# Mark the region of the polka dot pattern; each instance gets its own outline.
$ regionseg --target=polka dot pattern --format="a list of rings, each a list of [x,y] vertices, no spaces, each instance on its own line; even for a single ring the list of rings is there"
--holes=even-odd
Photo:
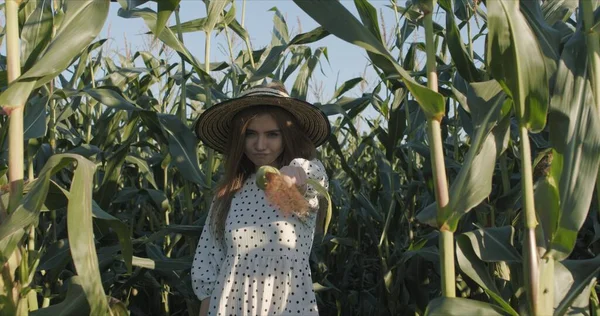
[[[269,204],[263,191],[257,188],[254,175],[247,180],[242,188],[234,195],[226,223],[224,243],[220,242],[211,232],[208,225],[204,226],[194,259],[191,272],[193,290],[200,300],[210,297],[209,315],[318,315],[316,299],[313,291],[309,260],[314,234],[316,219],[316,212],[302,221],[295,216],[284,217],[278,209]],[[324,167],[320,161],[296,158],[289,165],[302,167],[309,178],[317,180],[327,188],[328,182]],[[318,199],[316,191],[309,185],[304,196],[312,208],[318,208]]]

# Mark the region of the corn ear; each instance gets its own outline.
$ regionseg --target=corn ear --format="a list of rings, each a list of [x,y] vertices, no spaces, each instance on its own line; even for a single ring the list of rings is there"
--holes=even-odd
[[[265,190],[268,181],[266,175],[268,173],[274,173],[278,175],[280,174],[280,172],[277,168],[270,166],[263,166],[258,169],[256,177],[256,186],[262,190]]]

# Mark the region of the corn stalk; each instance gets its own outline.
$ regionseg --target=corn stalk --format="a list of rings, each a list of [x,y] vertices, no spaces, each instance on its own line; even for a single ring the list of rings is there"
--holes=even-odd
[[[449,202],[448,188],[441,133],[441,117],[432,117],[427,120],[428,129],[427,132],[428,135],[434,180],[434,187],[437,206],[438,214],[443,214],[447,209]],[[439,246],[441,259],[440,261],[442,277],[442,292],[445,297],[455,297],[455,287],[454,242],[453,232],[446,225],[440,224],[440,235]],[[438,80],[436,66],[436,46],[434,41],[433,18],[433,10],[438,0],[428,1],[427,7],[422,8],[424,15],[427,61],[426,59],[427,81],[428,87],[433,91],[438,92]]]
[[[523,266],[527,280],[528,296],[533,315],[539,315],[541,307],[538,302],[539,296],[539,260],[537,250],[535,235],[535,230],[537,223],[535,212],[533,184],[531,153],[531,149],[527,127],[522,125],[519,127],[520,137],[521,165],[523,206],[525,215],[525,235],[523,244],[524,254]]]
[[[10,114],[9,144],[11,149],[9,152],[9,167],[10,197],[8,209],[9,213],[16,209],[22,197],[23,191],[24,163],[23,115],[24,109],[24,104],[15,104]],[[8,81],[12,82],[21,75],[21,69],[18,18],[18,10],[21,0],[7,0],[5,12],[6,17]]]
[[[9,104],[14,108],[8,113],[10,118],[9,133],[9,165],[8,170],[10,186],[7,214],[2,214],[0,224],[4,221],[5,216],[15,211],[21,201],[23,195],[24,179],[24,151],[23,122],[24,104]],[[9,256],[8,260],[2,268],[2,294],[8,298],[9,302],[4,303],[3,309],[19,313],[26,313],[28,309],[27,300],[20,300],[20,289],[27,280],[23,273],[19,274],[19,282],[15,278],[18,266],[22,267],[23,260],[20,247],[16,247],[14,251]],[[21,0],[7,0],[5,6],[7,49],[7,57],[8,79],[9,83],[14,82],[21,74],[20,45],[18,19],[18,11]],[[27,266],[26,260],[24,265]]]

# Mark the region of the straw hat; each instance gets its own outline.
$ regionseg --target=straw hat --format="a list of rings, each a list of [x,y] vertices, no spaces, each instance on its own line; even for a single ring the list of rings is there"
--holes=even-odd
[[[231,128],[231,123],[234,116],[242,110],[253,106],[262,105],[276,106],[285,109],[294,116],[305,133],[312,141],[317,148],[327,140],[330,133],[330,124],[328,119],[322,111],[310,103],[290,97],[281,85],[271,85],[262,85],[251,88],[240,94],[240,97],[222,102],[211,107],[201,114],[193,126],[195,132],[198,138],[202,140],[205,144],[219,152],[224,153]]]

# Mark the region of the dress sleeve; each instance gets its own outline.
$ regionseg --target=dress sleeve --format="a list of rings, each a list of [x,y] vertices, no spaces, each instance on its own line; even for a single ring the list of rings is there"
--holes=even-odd
[[[214,289],[216,280],[225,255],[224,247],[220,240],[214,235],[209,224],[212,214],[212,205],[198,243],[194,257],[191,270],[191,277],[193,290],[195,294],[201,301],[211,296]]]
[[[325,169],[322,163],[317,159],[309,160],[301,158],[295,158],[290,162],[290,166],[300,167],[304,169],[308,178],[318,181],[324,188],[328,189],[329,185],[328,177],[326,173]],[[314,189],[312,185],[308,185],[306,191],[304,195],[307,200],[311,209],[317,209],[319,206],[318,192]]]

